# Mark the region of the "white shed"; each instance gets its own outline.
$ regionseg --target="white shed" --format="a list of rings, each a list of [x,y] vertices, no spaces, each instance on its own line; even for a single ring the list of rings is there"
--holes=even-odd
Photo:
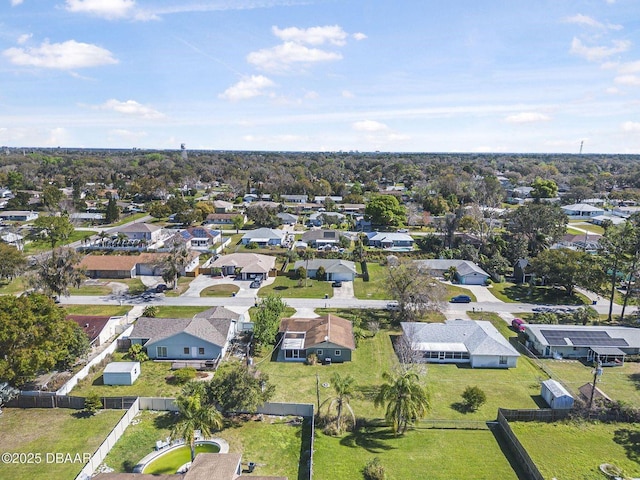
[[[132,385],[140,374],[140,362],[110,362],[105,368],[103,374],[103,381],[104,385]]]
[[[557,381],[550,379],[543,382],[541,388],[541,395],[552,409],[568,409],[572,408],[574,401],[573,396]]]

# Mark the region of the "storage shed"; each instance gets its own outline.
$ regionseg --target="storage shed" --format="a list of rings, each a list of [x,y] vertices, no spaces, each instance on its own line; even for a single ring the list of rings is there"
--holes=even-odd
[[[543,382],[541,388],[541,395],[552,409],[569,409],[573,407],[574,399],[570,393],[557,381],[550,379]]]
[[[132,385],[140,374],[140,362],[110,362],[105,368],[103,374],[103,381],[104,385]]]

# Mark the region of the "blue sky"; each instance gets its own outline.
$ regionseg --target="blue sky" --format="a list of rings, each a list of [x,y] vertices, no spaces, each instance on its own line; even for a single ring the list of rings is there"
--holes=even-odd
[[[585,153],[640,153],[640,10],[637,0],[453,0],[449,2],[421,0],[0,0],[0,145],[23,146],[178,148],[182,142],[190,149],[449,152],[578,152],[582,141]]]

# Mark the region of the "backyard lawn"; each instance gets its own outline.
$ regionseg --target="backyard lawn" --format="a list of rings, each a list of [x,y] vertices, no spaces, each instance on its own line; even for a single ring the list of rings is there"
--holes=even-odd
[[[258,296],[265,297],[272,294],[287,298],[325,298],[325,296],[331,297],[333,294],[333,290],[331,286],[331,282],[323,281],[318,281],[314,279],[310,279],[302,280],[301,285],[298,278],[292,278],[296,275],[291,271],[289,275],[280,275],[276,277],[274,282],[259,289]]]
[[[240,290],[237,285],[229,284],[221,284],[219,285],[214,285],[206,288],[201,291],[200,296],[203,297],[229,297],[236,293]]]
[[[606,477],[598,470],[601,463],[610,463],[622,468],[628,477],[640,477],[640,453],[638,449],[638,435],[640,424],[630,424],[595,422],[578,422],[566,421],[553,423],[537,422],[510,422],[511,427],[545,478],[554,478],[570,480],[600,480]]]
[[[491,287],[487,290],[500,300],[509,303],[524,303],[539,304],[562,305],[585,305],[591,303],[588,298],[579,293],[574,293],[572,296],[568,297],[563,289],[548,287],[536,287],[532,289],[528,284],[516,284],[508,282],[493,283]]]
[[[354,292],[357,299],[389,299],[390,295],[387,293],[386,282],[387,267],[373,262],[368,262],[367,265],[370,280],[366,283],[361,276],[354,279]],[[356,262],[356,267],[358,274],[362,274],[360,262]]]
[[[40,464],[10,464],[3,461],[0,470],[0,475],[3,479],[28,480],[47,478],[65,480],[73,480],[83,467],[85,461],[55,463],[50,456],[47,462],[47,453],[59,453],[84,456],[90,457],[104,440],[123,415],[124,410],[105,410],[92,417],[83,417],[79,411],[70,409],[30,409],[4,408],[0,421],[0,453],[11,452],[40,454],[41,460]]]
[[[174,397],[180,392],[180,386],[169,383],[167,379],[172,376],[171,367],[171,362],[155,362],[151,360],[141,363],[141,372],[139,377],[133,385],[104,385],[102,374],[103,368],[91,374],[87,377],[79,382],[77,386],[72,390],[71,395],[85,397],[91,393],[96,393],[102,397],[138,396],[151,397]],[[113,354],[112,361],[128,361],[122,353],[117,352]]]
[[[261,475],[276,475],[287,476],[292,480],[298,478],[298,472],[301,444],[301,426],[288,423],[289,418],[265,417],[265,421],[260,422],[251,420],[227,425],[222,431],[214,433],[215,437],[222,438],[228,442],[230,452],[242,453],[244,463],[251,461],[259,465],[254,473]],[[152,451],[156,441],[168,437],[175,416],[161,412],[143,411],[136,417],[138,421],[128,427],[124,434],[105,459],[105,464],[112,468],[117,472],[130,472],[140,459]]]
[[[604,367],[602,375],[598,382],[598,387],[605,393],[614,400],[621,401],[636,406],[640,405],[640,363],[626,362],[622,367]],[[593,367],[576,360],[562,360],[545,359],[541,361],[554,376],[561,379],[575,394],[580,386],[592,381],[593,377]]]
[[[5,279],[0,281],[0,295],[13,295],[24,291],[27,287],[25,281],[25,277],[21,276],[9,281]]]
[[[49,241],[41,240],[36,240],[29,242],[25,243],[24,248],[24,255],[31,255],[44,252],[51,250],[51,244]],[[88,238],[98,233],[97,231],[90,230],[82,231],[78,230],[74,230],[69,237],[64,243],[68,244]]]

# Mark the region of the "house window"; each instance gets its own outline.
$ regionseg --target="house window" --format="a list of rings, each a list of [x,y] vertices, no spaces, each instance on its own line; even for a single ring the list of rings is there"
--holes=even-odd
[[[335,350],[334,355],[334,356],[338,357],[341,356],[341,350]]]
[[[505,356],[500,356],[499,359],[499,364],[502,365],[506,365],[507,363],[507,357]]]
[[[189,347],[184,347],[183,349],[183,353],[186,355],[187,355],[191,352],[190,351]]]
[[[319,357],[321,357],[323,354],[323,350],[321,349],[317,349],[316,351],[316,355]]]
[[[198,354],[200,355],[204,355],[205,353],[205,348],[203,347],[199,347],[198,350]]]
[[[158,346],[157,349],[157,357],[160,358],[166,358],[168,357],[167,348],[166,346]]]

